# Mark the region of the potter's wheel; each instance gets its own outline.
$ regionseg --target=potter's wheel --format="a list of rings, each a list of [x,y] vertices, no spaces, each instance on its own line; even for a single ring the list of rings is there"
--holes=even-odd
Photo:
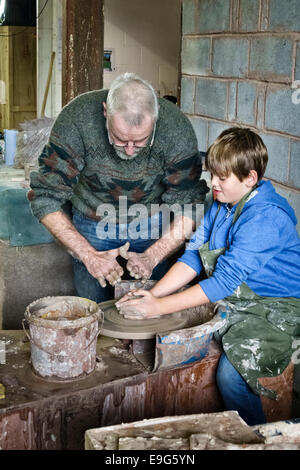
[[[110,300],[99,304],[99,308],[104,312],[104,319],[100,334],[110,337],[122,339],[150,339],[155,337],[157,333],[161,332],[177,330],[178,329],[184,328],[187,319],[183,317],[181,313],[176,313],[162,316],[162,317],[150,319],[132,320],[127,319],[122,315],[119,312],[115,306],[116,300]]]

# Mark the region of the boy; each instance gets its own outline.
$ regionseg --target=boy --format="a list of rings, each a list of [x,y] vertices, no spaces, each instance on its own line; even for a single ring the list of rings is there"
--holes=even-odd
[[[226,323],[218,333],[217,339],[222,342],[223,352],[218,366],[217,381],[226,409],[236,409],[242,418],[250,425],[266,422],[260,395],[276,399],[276,394],[271,390],[262,386],[260,378],[280,375],[291,362],[293,351],[292,346],[294,339],[300,336],[300,241],[296,229],[297,221],[293,210],[285,199],[276,193],[270,181],[262,181],[268,159],[267,149],[259,136],[249,129],[231,128],[223,132],[207,151],[206,166],[211,173],[212,184],[215,200],[187,247],[185,252],[162,279],[149,291],[139,289],[119,300],[117,305],[121,313],[131,317],[137,312],[145,318],[171,313],[199,305],[224,299],[226,303]],[[174,293],[181,287],[191,282],[204,269],[208,278],[179,293]]]

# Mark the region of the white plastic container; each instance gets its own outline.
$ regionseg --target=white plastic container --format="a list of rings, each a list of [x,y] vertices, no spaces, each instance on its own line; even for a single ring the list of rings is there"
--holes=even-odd
[[[5,144],[4,159],[4,163],[9,166],[12,166],[14,163],[14,159],[16,151],[17,130],[13,129],[4,129],[4,138]]]

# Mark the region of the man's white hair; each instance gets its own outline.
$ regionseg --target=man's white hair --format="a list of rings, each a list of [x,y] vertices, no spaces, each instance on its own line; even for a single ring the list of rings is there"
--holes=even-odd
[[[155,122],[158,118],[159,106],[157,96],[155,91],[151,84],[137,75],[133,73],[126,72],[118,77],[113,81],[109,90],[106,102],[106,110],[108,119],[117,114],[121,114],[125,122],[129,125],[139,127],[142,123],[146,115],[150,115]]]

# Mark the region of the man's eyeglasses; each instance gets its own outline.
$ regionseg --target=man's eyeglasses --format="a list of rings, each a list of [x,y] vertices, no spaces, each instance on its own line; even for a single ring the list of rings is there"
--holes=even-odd
[[[125,147],[129,147],[129,141],[123,144],[118,144],[114,143],[111,137],[108,126],[107,127],[108,137],[110,145],[112,145],[115,149],[119,150],[123,150]],[[133,147],[137,149],[142,149],[147,147],[149,136],[146,143],[141,145],[140,144],[136,144],[134,140],[133,142],[132,140],[133,144],[131,147]],[[156,122],[153,129],[151,141],[149,147],[152,147],[154,141],[156,129]]]

